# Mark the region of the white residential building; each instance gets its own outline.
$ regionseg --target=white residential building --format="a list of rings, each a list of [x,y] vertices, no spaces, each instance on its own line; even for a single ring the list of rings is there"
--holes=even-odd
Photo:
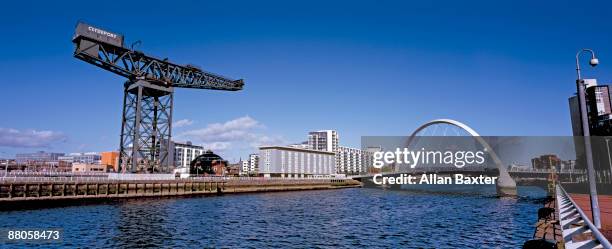
[[[308,145],[309,149],[314,150],[332,152],[336,152],[338,148],[339,140],[338,133],[334,130],[321,130],[317,131],[309,132],[308,137]]]
[[[243,160],[241,162],[241,174],[244,175],[256,175],[258,174],[259,164],[259,155],[257,154],[250,154],[248,158],[249,159]]]
[[[241,175],[248,175],[249,173],[250,160],[241,160],[242,167],[241,170]]]
[[[339,146],[336,154],[337,162],[337,166],[336,171],[338,174],[355,175],[367,172],[372,165],[373,161],[373,155],[375,151],[380,151],[380,148],[369,148],[365,150],[347,147]]]
[[[173,157],[174,166],[177,168],[189,168],[191,162],[198,156],[204,153],[204,147],[195,145],[188,141],[183,143],[179,142],[172,142],[171,145],[174,152]]]
[[[249,157],[249,173],[252,174],[258,174],[259,156],[258,154],[250,154]]]
[[[331,152],[314,150],[303,149],[281,146],[266,146],[260,147],[259,160],[259,174],[263,174],[264,177],[281,177],[298,178],[321,177],[329,177],[335,173],[335,153]]]
[[[364,160],[363,159],[364,165],[364,170],[363,172],[369,173],[373,166],[374,160],[374,153],[383,151],[382,147],[367,147],[363,154]]]

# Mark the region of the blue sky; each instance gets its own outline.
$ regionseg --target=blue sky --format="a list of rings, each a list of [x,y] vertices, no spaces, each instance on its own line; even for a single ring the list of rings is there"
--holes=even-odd
[[[338,129],[342,145],[359,146],[361,135],[407,135],[419,125],[431,119],[450,118],[464,122],[483,135],[571,135],[567,98],[575,91],[574,53],[581,47],[590,47],[596,51],[602,63],[594,70],[586,68],[583,75],[598,78],[600,82],[612,82],[612,34],[609,2],[455,1],[243,1],[163,1],[100,2],[83,1],[54,3],[9,1],[0,9],[0,83],[3,89],[0,99],[0,157],[37,150],[72,152],[112,150],[118,148],[122,97],[122,78],[73,58],[71,38],[77,21],[81,20],[125,35],[127,44],[142,39],[141,51],[182,64],[193,63],[213,72],[246,80],[244,91],[235,92],[177,89],[175,96],[174,121],[187,120],[173,131],[177,137],[212,146],[223,142],[223,153],[230,159],[236,159],[250,150],[252,145],[263,142],[290,143],[304,140],[309,130]]]

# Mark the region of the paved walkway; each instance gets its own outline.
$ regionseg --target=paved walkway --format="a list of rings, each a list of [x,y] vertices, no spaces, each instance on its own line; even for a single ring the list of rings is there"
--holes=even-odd
[[[601,214],[602,223],[602,227],[600,230],[606,237],[610,241],[612,241],[612,195],[599,195],[598,197]],[[570,194],[571,197],[589,217],[592,217],[590,203],[590,199],[588,194]]]

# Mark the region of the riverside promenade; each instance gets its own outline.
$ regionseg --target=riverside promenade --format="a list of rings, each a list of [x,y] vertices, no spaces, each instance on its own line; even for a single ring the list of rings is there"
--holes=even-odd
[[[600,208],[601,216],[601,226],[602,226],[600,230],[608,240],[612,240],[612,195],[598,195],[599,204]],[[590,217],[592,216],[590,202],[590,196],[587,194],[570,194],[570,195],[581,209]]]
[[[0,178],[0,205],[9,207],[11,203],[21,205],[43,201],[47,202],[60,201],[95,200],[105,200],[129,198],[210,195],[282,191],[311,190],[336,189],[361,186],[358,181],[347,179],[323,178],[319,179],[279,178],[245,177],[198,177],[167,179],[114,179],[104,175],[94,175],[90,176],[34,176],[6,177]]]

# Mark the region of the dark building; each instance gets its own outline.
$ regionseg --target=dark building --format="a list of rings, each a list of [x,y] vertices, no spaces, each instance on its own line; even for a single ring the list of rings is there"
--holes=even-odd
[[[190,164],[190,174],[199,175],[210,175],[221,176],[226,175],[226,171],[228,163],[221,157],[215,154],[212,151],[208,150],[202,154],[196,157]]]
[[[240,170],[242,166],[242,164],[240,163],[236,163],[234,164],[230,164],[227,168],[227,174],[225,175],[234,176],[240,176]]]
[[[586,93],[587,115],[589,120],[590,136],[612,136],[612,101],[611,103],[612,96],[608,85],[596,85],[596,81],[587,85]],[[582,136],[582,128],[580,114],[579,102],[578,97],[575,95],[569,98],[569,105],[572,125],[573,135],[576,136]]]
[[[534,158],[530,161],[532,161],[532,167],[535,169],[550,169],[554,167],[555,169],[560,170],[561,168],[561,159],[560,159],[555,155],[550,154],[548,155],[542,155],[539,157]]]
[[[590,136],[593,160],[596,176],[598,182],[612,182],[612,162],[610,162],[610,146],[609,142],[612,141],[612,97],[609,85],[597,85],[596,80],[590,80],[586,80],[587,87],[585,93]],[[576,169],[586,169],[586,159],[585,155],[583,134],[578,97],[575,95],[569,98],[569,104],[576,155]]]

